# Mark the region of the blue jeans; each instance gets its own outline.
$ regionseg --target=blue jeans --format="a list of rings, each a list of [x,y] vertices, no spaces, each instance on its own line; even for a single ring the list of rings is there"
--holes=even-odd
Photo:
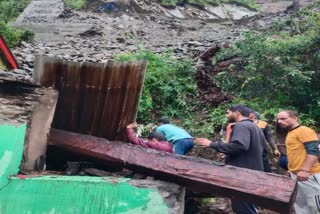
[[[192,138],[184,138],[186,139],[182,139],[174,141],[174,143],[173,150],[175,154],[184,155],[190,150],[194,147],[194,143]]]
[[[249,203],[232,199],[231,201],[232,209],[236,214],[256,214],[258,213],[256,208],[254,204]]]
[[[286,155],[282,154],[279,159],[279,166],[283,169],[288,170],[288,160]]]

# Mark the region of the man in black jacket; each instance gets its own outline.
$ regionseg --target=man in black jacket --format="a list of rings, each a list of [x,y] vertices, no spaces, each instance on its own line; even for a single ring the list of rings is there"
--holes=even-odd
[[[263,147],[263,143],[265,139],[262,132],[253,122],[254,121],[248,119],[249,115],[252,110],[248,106],[238,105],[228,108],[232,112],[230,116],[236,121],[231,133],[230,141],[229,143],[217,142],[213,142],[207,139],[203,138],[197,138],[195,141],[196,144],[209,147],[218,151],[226,155],[225,163],[229,165],[255,170],[262,171],[264,170],[262,157]],[[250,203],[232,199],[232,210],[238,214],[256,214],[257,212],[255,205]]]

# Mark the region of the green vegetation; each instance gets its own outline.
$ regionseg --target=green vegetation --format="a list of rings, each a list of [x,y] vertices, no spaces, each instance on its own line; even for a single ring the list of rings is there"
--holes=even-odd
[[[238,97],[237,103],[241,100],[246,100],[246,103],[252,106],[263,114],[268,119],[272,120],[279,109],[291,109],[298,110],[301,114],[304,125],[319,126],[320,116],[320,74],[319,70],[320,66],[320,11],[320,3],[318,2],[310,8],[305,9],[295,14],[289,19],[283,22],[275,23],[273,29],[269,32],[260,35],[252,33],[245,34],[243,39],[235,44],[231,49],[224,49],[214,58],[213,63],[214,63],[237,56],[242,58],[243,62],[229,67],[226,71],[220,73],[214,77],[224,91],[232,93]]]
[[[164,6],[174,6],[180,4],[189,4],[197,6],[203,7],[207,5],[212,5],[216,6],[222,3],[225,3],[234,4],[246,7],[252,10],[258,10],[258,7],[255,0],[181,0],[160,0],[160,4]]]
[[[171,53],[163,54],[156,54],[152,52],[144,50],[140,50],[137,54],[130,53],[119,56],[118,60],[123,61],[148,60],[148,66],[144,82],[144,86],[138,114],[138,121],[146,123],[154,121],[155,119],[164,115],[173,118],[185,118],[191,116],[190,107],[191,103],[194,99],[195,93],[195,83],[193,78],[194,70],[191,64],[191,61],[179,61],[173,58]]]
[[[0,20],[5,23],[7,23],[12,20],[16,18],[24,9],[31,1],[32,0],[0,0]]]
[[[226,70],[212,77],[223,90],[234,95],[237,99],[221,104],[215,108],[198,104],[196,96],[196,88],[194,80],[194,69],[189,61],[179,61],[171,57],[170,53],[162,55],[143,50],[135,54],[131,53],[119,56],[119,60],[141,60],[146,58],[149,62],[138,117],[138,121],[145,124],[153,121],[160,116],[166,116],[174,120],[174,123],[184,127],[196,136],[211,137],[213,132],[220,131],[226,122],[225,111],[231,104],[246,104],[260,112],[262,119],[273,124],[277,112],[284,109],[290,109],[299,111],[301,123],[318,129],[320,122],[320,48],[320,3],[316,3],[312,8],[308,8],[293,15],[287,20],[275,23],[270,31],[262,34],[246,33],[241,40],[237,42],[230,48],[222,50],[213,60],[214,64],[233,57],[241,57],[242,63],[232,65]]]
[[[169,52],[165,54],[156,54],[150,51],[145,50],[141,50],[136,53],[129,53],[118,56],[116,60],[123,61],[148,60],[148,65],[144,83],[143,93],[140,102],[137,121],[143,124],[154,123],[160,116],[165,116],[173,120],[174,123],[184,127],[193,134],[197,136],[210,136],[214,129],[219,131],[225,123],[225,108],[222,107],[214,109],[197,104],[196,95],[196,85],[194,79],[194,74],[195,70],[190,60],[178,60],[172,57],[172,53]],[[152,125],[148,125],[146,126],[140,126],[142,132],[150,132]]]
[[[27,41],[32,39],[33,38],[33,34],[31,31],[23,29],[17,29],[8,25],[8,21],[9,22],[15,19],[24,9],[30,2],[32,0],[0,0],[0,33],[5,39],[10,47],[13,47],[19,44],[21,40]]]
[[[66,4],[67,5],[71,8],[77,10],[79,10],[83,8],[86,2],[86,0],[64,0],[64,1]]]
[[[23,29],[19,29],[12,27],[5,23],[0,21],[0,33],[5,39],[7,43],[10,47],[14,47],[18,45],[21,41],[31,41],[34,35],[30,30]]]

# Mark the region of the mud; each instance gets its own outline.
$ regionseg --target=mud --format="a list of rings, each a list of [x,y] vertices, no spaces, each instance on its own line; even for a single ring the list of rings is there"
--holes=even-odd
[[[71,61],[84,62],[106,62],[121,53],[136,51],[140,49],[148,49],[160,54],[172,49],[174,57],[181,58],[191,58],[196,60],[199,55],[213,45],[225,42],[231,42],[239,38],[242,32],[250,30],[262,31],[270,26],[271,22],[281,17],[285,17],[289,15],[285,11],[292,2],[283,0],[277,1],[270,0],[258,1],[261,11],[257,12],[233,5],[222,5],[215,7],[211,6],[202,9],[186,5],[168,9],[154,3],[148,4],[143,1],[116,1],[114,6],[117,10],[105,10],[98,13],[97,10],[99,1],[91,1],[84,11],[73,11],[62,5],[62,0],[48,1],[34,0],[20,17],[16,21],[13,25],[26,27],[35,31],[35,40],[31,43],[24,43],[13,51],[26,75],[28,81],[32,75],[34,54],[42,54]],[[309,4],[311,0],[302,0],[302,5]]]

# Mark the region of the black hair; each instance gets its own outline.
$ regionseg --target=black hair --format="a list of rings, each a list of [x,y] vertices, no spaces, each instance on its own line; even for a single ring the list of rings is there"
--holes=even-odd
[[[158,140],[159,141],[167,141],[166,137],[162,134],[157,132],[152,132],[154,133],[150,133],[147,138],[150,140],[154,138]]]
[[[234,106],[230,106],[228,109],[233,112],[234,112],[238,111],[241,115],[245,117],[249,117],[250,113],[254,113],[254,110],[248,106],[244,105],[232,105]]]
[[[163,117],[159,119],[158,118],[158,123],[169,124],[170,124],[170,120],[167,118]]]
[[[298,113],[294,111],[290,110],[285,110],[282,112],[286,112],[290,118],[297,117],[298,119]]]

